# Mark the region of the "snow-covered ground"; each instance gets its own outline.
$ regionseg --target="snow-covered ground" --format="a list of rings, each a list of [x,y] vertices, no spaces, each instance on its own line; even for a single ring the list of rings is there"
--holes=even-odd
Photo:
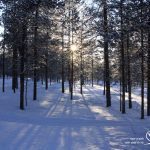
[[[103,95],[103,87],[95,85],[93,88],[89,85],[84,86],[83,92],[83,96],[80,94],[78,85],[74,90],[74,96],[73,100],[70,100],[70,96],[67,88],[65,94],[61,94],[61,84],[53,83],[46,92],[44,86],[38,83],[38,101],[32,101],[32,81],[29,82],[28,93],[28,105],[24,111],[19,110],[19,91],[14,94],[11,89],[11,79],[6,80],[6,81],[6,92],[4,93],[0,92],[0,150],[112,150],[110,149],[119,150],[146,150],[150,149],[150,144],[149,137],[146,138],[146,134],[150,129],[150,117],[147,117],[143,120],[140,119],[140,95],[138,89],[133,93],[133,110],[126,109],[126,114],[121,114],[119,110],[119,88],[115,86],[112,90],[112,108],[105,108],[105,98]]]

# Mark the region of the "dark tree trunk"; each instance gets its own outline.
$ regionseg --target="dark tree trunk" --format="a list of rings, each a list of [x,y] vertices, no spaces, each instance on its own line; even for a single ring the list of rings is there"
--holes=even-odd
[[[109,65],[109,58],[108,43],[108,26],[107,11],[108,11],[107,4],[107,0],[105,0],[104,3],[104,11],[103,9],[104,13],[103,11],[104,15],[103,13],[104,17],[104,35],[105,33],[104,38],[104,54],[105,70],[105,75],[106,91],[106,105],[107,107],[111,106],[111,101],[110,86],[110,80]]]
[[[106,86],[105,77],[106,79],[105,74],[105,63],[104,61],[104,65],[103,76],[103,81],[104,79],[103,84],[103,95],[107,94],[106,93]]]
[[[2,87],[2,92],[5,92],[5,44],[4,42],[3,49],[3,56],[2,54],[3,58],[3,64],[2,62],[3,67],[3,71],[1,72],[3,72],[3,76]]]
[[[12,70],[12,88],[15,94],[15,91],[18,87],[18,80],[17,77],[18,79],[17,70],[18,70],[17,67],[17,61],[18,57],[17,56],[18,54],[16,46],[14,46],[13,49],[13,60],[12,65],[13,63]]]
[[[143,47],[143,30],[141,30],[141,51],[142,49],[141,56],[142,54],[141,59],[141,119],[144,119],[144,60]]]
[[[121,71],[122,77],[121,75],[122,83],[121,81],[122,85],[122,113],[124,114],[126,112],[125,109],[125,66],[124,62],[125,64],[124,49],[124,40],[123,25],[123,0],[121,0],[120,3],[120,10],[121,24],[121,69],[122,73]]]
[[[26,107],[28,104],[27,98],[28,92],[28,78],[26,78],[25,93],[25,99]]]
[[[50,78],[49,76],[50,80],[51,81],[49,81],[51,86],[52,82],[52,76],[50,72]]]
[[[21,50],[22,52],[20,63],[20,109],[24,110],[24,49]]]
[[[103,86],[103,95],[107,94],[106,93],[106,84],[105,79],[104,77]]]
[[[132,104],[131,93],[131,73],[130,64],[130,60],[129,47],[129,33],[127,33],[127,63],[128,73],[127,71],[128,77],[128,94],[129,104],[129,108],[132,108]]]
[[[148,34],[148,61],[147,59],[148,63],[147,61],[148,72],[147,83],[147,115],[150,116],[150,7],[149,9],[149,21]]]
[[[61,51],[62,55],[62,60],[61,69],[62,83],[62,93],[66,92],[65,91],[64,86],[65,79],[64,81],[64,21],[62,24],[62,53]]]
[[[92,69],[91,77],[92,79],[92,88],[94,84],[94,83],[93,70],[94,61],[93,58],[93,54],[92,57],[92,63],[91,61]]]
[[[5,92],[5,36],[6,32],[5,31],[5,27],[4,29],[4,39],[2,47],[3,51],[2,56],[2,70],[3,68],[2,73],[3,78],[2,83],[2,92]]]
[[[20,50],[20,109],[23,110],[24,110],[24,75],[25,77],[24,68],[24,63],[25,59],[24,58],[25,54],[26,42],[26,29],[27,31],[26,25],[23,25],[22,30],[22,41],[21,46],[19,52]]]
[[[81,60],[80,64],[81,62],[80,66],[81,64],[80,68],[81,70],[80,77],[80,94],[83,94],[83,81],[84,83],[83,79],[84,81],[83,76],[83,70],[82,57],[82,46],[81,48],[81,55],[80,53],[81,57],[80,55],[81,59]]]
[[[122,89],[121,78],[120,79],[120,113],[122,110]]]
[[[72,91],[71,90],[71,48],[70,50],[71,46],[71,13],[70,6],[71,8],[70,4],[70,0],[69,2],[69,9],[68,7],[69,11],[69,18],[68,31],[68,46],[69,50],[68,48],[69,53],[69,57],[68,66],[68,75],[69,89],[70,95]]]
[[[47,91],[48,87],[48,57],[47,59],[48,56],[46,54],[46,59],[45,72],[45,88]]]
[[[18,90],[18,61],[17,63],[18,59],[18,45],[16,44],[18,44],[15,39],[14,39],[12,47],[13,48],[13,52],[12,67],[12,89],[14,92],[14,94],[17,88]],[[13,12],[13,17],[15,18],[16,13],[17,13],[15,8],[14,6],[13,10],[12,14]],[[18,31],[14,30],[13,33],[15,38],[16,36],[17,38]],[[15,7],[15,1],[13,0],[13,4]]]
[[[71,57],[72,60],[71,60],[71,101],[73,99],[73,84],[74,84],[74,61],[73,61],[74,52],[73,49],[72,50],[70,49],[71,50],[71,54],[72,56]],[[71,14],[71,33],[72,33],[72,46],[74,44],[73,34],[75,34],[73,33],[73,11],[71,11],[72,12],[72,14]],[[71,47],[70,47],[71,48]]]
[[[82,21],[81,30],[81,43],[80,56],[80,94],[83,94],[83,81],[84,83],[83,79],[84,81],[83,74],[83,51],[82,50],[83,46],[82,48],[83,40],[83,23]]]
[[[49,35],[47,31],[47,47],[45,55],[45,88],[47,91],[48,87],[48,63],[49,53],[48,46],[49,42],[48,44],[49,41],[48,38],[49,40]]]
[[[34,74],[33,72],[34,76],[34,80],[33,95],[33,100],[36,100],[37,98],[37,43],[38,29],[38,13],[39,9],[38,11],[38,6],[37,4],[36,8],[35,12],[36,10],[35,15],[35,21],[34,36]]]
[[[64,79],[64,65],[62,64],[62,93],[64,93],[65,92],[65,85],[64,84],[65,84],[65,79]],[[63,58],[62,58],[63,59]],[[62,63],[63,63],[63,62]]]
[[[72,52],[72,56],[71,69],[71,101],[73,98],[73,81],[74,83],[73,78],[73,74],[74,70],[73,63],[73,50]]]
[[[71,60],[69,59],[67,66],[68,64],[68,77],[69,89],[70,94],[71,92],[71,68],[70,64]],[[69,57],[70,57],[70,56],[69,55]]]
[[[43,86],[43,74],[41,74],[41,83]]]
[[[141,26],[141,119],[144,119],[144,54],[143,47],[144,49],[143,41],[143,37],[144,39],[143,34],[143,29]],[[141,23],[144,23],[142,22],[143,18],[143,7],[142,9],[143,4],[143,0],[139,1],[141,2]]]

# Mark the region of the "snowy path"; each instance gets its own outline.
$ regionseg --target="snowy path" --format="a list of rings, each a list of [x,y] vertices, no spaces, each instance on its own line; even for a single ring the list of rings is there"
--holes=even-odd
[[[145,117],[145,120],[139,120],[140,113],[137,109],[131,110],[127,110],[127,114],[122,115],[119,111],[119,101],[116,93],[112,95],[112,108],[105,108],[105,99],[102,93],[103,87],[97,86],[93,87],[89,86],[84,87],[84,94],[83,96],[79,94],[79,88],[75,88],[74,97],[72,102],[68,93],[62,94],[61,93],[59,84],[53,84],[48,91],[45,91],[44,88],[39,85],[38,94],[39,97],[37,101],[32,102],[32,94],[33,93],[29,92],[28,99],[29,99],[28,106],[25,111],[21,111],[17,108],[18,102],[18,92],[15,96],[10,90],[7,91],[11,94],[5,93],[1,93],[0,108],[0,150],[112,150],[110,149],[119,150],[133,149],[140,150],[145,149],[150,149],[150,145],[146,145],[139,143],[128,143],[131,142],[135,142],[138,138],[138,142],[141,142],[147,143],[148,142],[145,137],[146,132],[150,130],[150,118]],[[32,91],[31,85],[29,91]],[[140,141],[139,138],[143,140]]]

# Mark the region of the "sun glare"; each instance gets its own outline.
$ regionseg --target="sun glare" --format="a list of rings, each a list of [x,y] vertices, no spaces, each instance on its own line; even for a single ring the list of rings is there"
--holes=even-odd
[[[71,50],[74,51],[78,50],[77,49],[77,45],[73,44],[71,46]]]

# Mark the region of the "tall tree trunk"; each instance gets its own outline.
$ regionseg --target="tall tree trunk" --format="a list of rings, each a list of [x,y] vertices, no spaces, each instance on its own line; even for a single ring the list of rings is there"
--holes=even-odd
[[[149,8],[149,20],[148,25],[149,23],[148,32],[148,56],[147,65],[148,69],[147,82],[147,115],[150,116],[150,6]]]
[[[130,47],[129,44],[129,31],[127,34],[127,63],[128,73],[127,71],[128,77],[128,94],[129,104],[129,108],[132,108],[132,104],[131,93],[131,73],[130,64],[130,60],[129,47]]]
[[[144,60],[143,47],[143,30],[141,30],[141,51],[142,49],[141,56],[142,54],[141,59],[141,119],[144,119]]]
[[[106,79],[105,77],[106,81],[105,79],[106,85],[106,105],[107,107],[111,106],[111,101],[110,86],[110,80],[109,65],[109,58],[108,43],[108,24],[107,13],[108,9],[107,6],[108,8],[107,4],[107,0],[105,0],[104,3],[103,14],[104,12],[103,16],[104,14],[104,35],[105,33],[104,38],[104,55],[105,69],[105,73]]]
[[[25,103],[27,107],[28,104],[27,96],[28,94],[28,77],[26,78],[25,91]]]
[[[52,76],[50,72],[50,82],[49,80],[51,86],[52,83]]]
[[[71,51],[71,56],[72,54],[71,59],[71,101],[73,98],[73,91],[74,77],[74,63],[73,65],[74,61],[73,62],[74,53],[73,48]],[[72,12],[71,17],[71,26],[72,40],[72,46],[74,44],[73,33],[74,35],[73,30],[73,10],[70,12]]]
[[[105,77],[106,79],[105,72],[105,63],[104,61],[104,65],[103,76],[103,95],[107,94],[106,93],[106,86]]]
[[[47,91],[48,87],[48,58],[49,54],[48,49],[48,43],[49,45],[48,40],[49,42],[48,38],[49,40],[49,35],[47,31],[47,48],[45,54],[45,88]]]
[[[3,64],[2,62],[3,66],[3,70],[2,73],[3,71],[3,75],[2,88],[2,92],[5,92],[5,42],[4,40],[3,47],[3,56],[2,54],[3,58]]]
[[[81,40],[81,44],[80,55],[80,94],[83,94],[83,81],[84,83],[83,79],[84,81],[83,74],[83,49],[82,51],[83,47],[82,45],[83,43],[83,22],[82,20],[81,29],[81,38],[80,36]],[[82,19],[83,19],[83,18],[82,17]]]
[[[43,86],[43,70],[41,73],[41,83]]]
[[[122,73],[121,71],[122,77],[121,76],[122,81],[121,84],[122,82],[122,113],[124,114],[126,112],[125,109],[125,66],[124,62],[125,64],[124,51],[124,40],[123,25],[123,0],[121,0],[120,3],[120,10],[121,24],[121,69]]]
[[[26,29],[27,31],[26,25],[23,25],[22,30],[22,39],[21,46],[19,52],[20,50],[20,109],[23,110],[24,110],[24,75],[25,77],[24,68],[24,63],[25,59],[24,58],[25,54],[26,40]]]
[[[73,64],[73,52],[72,50],[72,54],[71,67],[71,101],[73,98],[73,81],[74,83],[73,78],[73,73],[74,69]]]
[[[120,78],[120,113],[122,110],[122,87],[121,80],[121,76]]]
[[[72,91],[71,90],[71,49],[70,51],[71,45],[71,10],[70,6],[71,8],[70,4],[70,0],[69,1],[69,9],[68,7],[69,12],[69,16],[68,21],[69,19],[68,24],[68,49],[69,55],[68,68],[68,75],[69,89],[70,95]]]
[[[66,92],[65,91],[64,86],[65,79],[64,81],[64,22],[63,20],[62,27],[62,50],[61,54],[62,60],[61,69],[62,83],[62,93]]]
[[[48,54],[46,54],[46,58],[45,71],[45,88],[47,91],[48,87]]]
[[[94,62],[93,57],[93,53],[92,56],[92,63],[91,61],[92,71],[91,75],[92,81],[92,88],[94,83],[93,70]]]
[[[34,80],[33,95],[33,100],[36,100],[37,98],[37,44],[38,30],[37,32],[38,28],[38,17],[39,13],[38,10],[39,12],[38,8],[38,4],[37,3],[36,8],[35,12],[36,10],[35,15],[35,20],[34,35],[34,74],[33,72],[34,76]]]
[[[143,34],[143,27],[141,27],[141,119],[144,119],[144,54],[143,47],[144,49],[143,41],[143,37],[144,39]],[[142,9],[143,5],[143,0],[140,1],[141,5],[141,23],[142,25],[143,15],[143,7]]]
[[[15,91],[18,87],[18,82],[17,79],[18,81],[17,77],[18,79],[17,71],[17,58],[18,60],[17,56],[18,54],[16,46],[14,46],[13,49],[13,58],[12,65],[13,63],[12,70],[12,88],[15,94]]]

